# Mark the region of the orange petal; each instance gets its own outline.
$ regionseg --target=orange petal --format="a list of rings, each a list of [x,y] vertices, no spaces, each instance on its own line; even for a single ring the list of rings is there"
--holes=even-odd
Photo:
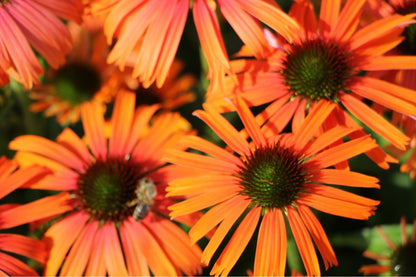
[[[255,230],[260,217],[261,209],[260,207],[255,207],[246,215],[239,225],[229,241],[211,270],[210,274],[214,275],[220,275],[227,276],[241,255],[248,243],[250,241]]]
[[[0,240],[1,250],[4,251],[10,252],[24,256],[35,260],[43,264],[46,262],[47,256],[47,250],[44,243],[38,240],[25,236],[17,234],[8,234],[2,233],[0,236]]]
[[[337,266],[338,264],[336,257],[331,245],[325,232],[322,226],[316,217],[309,208],[303,205],[298,205],[297,208],[300,215],[305,226],[311,235],[321,254],[325,265],[326,270],[331,266]]]
[[[92,152],[96,158],[105,158],[107,154],[107,141],[104,128],[105,124],[103,114],[104,111],[100,105],[96,103],[87,102],[82,105],[81,110],[82,121],[85,133],[85,136],[87,140]]]
[[[378,179],[372,176],[369,176],[361,173],[350,171],[334,169],[322,169],[313,173],[313,177],[311,177],[310,181],[315,182],[329,184],[340,185],[354,187],[379,188]]]
[[[343,8],[337,20],[335,26],[331,30],[330,36],[338,40],[344,41],[348,41],[352,35],[355,31],[359,22],[360,16],[362,11],[362,7],[367,0],[355,0],[353,1],[348,1]]]
[[[404,150],[405,146],[408,142],[409,138],[380,115],[365,104],[351,95],[347,94],[343,94],[340,98],[342,103],[346,108],[349,111],[362,122],[374,131],[393,144],[398,148]]]
[[[215,252],[223,241],[225,237],[230,230],[232,226],[236,223],[238,219],[241,215],[246,209],[250,203],[250,201],[246,200],[245,197],[239,196],[234,197],[240,200],[236,200],[236,204],[230,207],[229,213],[224,219],[215,231],[214,235],[210,239],[208,243],[203,252],[201,260],[205,265],[209,265],[211,259]],[[196,233],[200,232],[196,230],[194,231],[192,230],[196,227],[193,227],[190,232],[190,234],[194,232]],[[201,228],[205,228],[202,226],[201,224]],[[195,233],[195,237],[199,237],[196,235]]]
[[[202,176],[184,179],[179,180],[170,182],[166,190],[168,192],[166,196],[192,195],[208,192],[219,188],[223,188],[229,186],[239,186],[239,180],[236,176],[228,175],[205,175],[207,176]]]
[[[65,128],[57,138],[56,141],[61,145],[62,145],[71,151],[72,153],[77,154],[80,158],[85,164],[89,164],[91,161],[91,155],[89,151],[84,142],[80,139],[76,133],[69,128]]]
[[[320,269],[319,264],[315,250],[310,235],[297,211],[291,206],[287,206],[286,208],[288,220],[300,254],[306,270],[308,276],[320,276]]]
[[[286,229],[283,215],[280,209],[274,209],[267,212],[263,218],[260,227],[257,242],[255,259],[254,264],[254,269],[253,276],[284,276],[286,263],[287,249],[287,244]]]
[[[330,33],[331,29],[331,27],[336,25],[337,20],[339,16],[339,12],[341,7],[341,0],[323,0],[321,4],[321,6],[319,18],[319,29],[322,35],[326,36],[326,35]]]
[[[109,222],[99,227],[104,234],[104,253],[103,253],[107,268],[109,276],[129,276],[127,271],[126,266],[124,261],[123,252],[120,245],[120,242],[116,227],[113,222]]]
[[[91,250],[91,254],[89,258],[87,268],[85,272],[85,276],[105,276],[107,272],[106,270],[105,255],[103,255],[103,254],[105,250],[104,238],[105,234],[100,227],[99,229],[98,227],[95,237],[94,236],[93,246]]]

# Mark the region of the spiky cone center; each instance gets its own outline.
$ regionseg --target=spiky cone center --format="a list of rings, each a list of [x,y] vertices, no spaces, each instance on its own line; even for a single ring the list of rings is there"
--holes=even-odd
[[[80,203],[80,208],[87,212],[95,219],[105,221],[112,221],[117,222],[122,221],[133,214],[134,209],[134,205],[130,205],[137,197],[135,193],[137,187],[138,181],[143,175],[140,170],[141,166],[133,161],[120,158],[111,158],[104,160],[100,159],[90,165],[86,171],[79,176],[78,183],[78,188],[76,195]]]
[[[101,88],[102,82],[100,74],[97,69],[88,64],[78,63],[69,63],[58,69],[53,78],[53,83],[55,87],[55,91],[56,95],[66,102],[73,106],[78,105],[93,98],[95,94]]]
[[[265,211],[275,208],[283,208],[294,203],[292,202],[297,199],[298,195],[302,190],[303,185],[308,182],[308,174],[304,167],[304,159],[299,155],[290,149],[277,145],[258,148],[244,161],[244,165],[240,170],[238,174],[242,189],[241,193],[251,199],[253,205],[261,207]]]
[[[391,263],[392,275],[397,276],[416,276],[416,265],[415,261],[416,253],[416,242],[410,242],[405,244],[398,247],[394,252],[392,256]]]
[[[291,45],[283,62],[283,68],[281,71],[285,84],[292,95],[309,99],[313,101],[318,101],[323,98],[329,100],[337,101],[337,94],[341,91],[348,91],[347,86],[347,80],[351,77],[352,71],[349,60],[350,56],[344,47],[340,46],[335,41],[325,41],[321,39],[314,39],[305,41],[301,43]]]

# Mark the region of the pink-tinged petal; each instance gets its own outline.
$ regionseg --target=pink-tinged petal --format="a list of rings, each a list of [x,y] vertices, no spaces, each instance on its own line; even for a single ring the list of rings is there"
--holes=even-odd
[[[47,256],[47,249],[45,248],[45,244],[38,240],[25,236],[17,234],[8,234],[2,233],[0,236],[0,247],[2,251],[6,251],[21,255],[35,260],[43,264],[46,262]]]
[[[89,164],[91,161],[91,155],[88,149],[85,144],[79,137],[76,133],[69,128],[65,128],[57,138],[56,141],[61,145],[65,147],[70,151],[78,156],[85,164]]]
[[[116,226],[111,222],[100,226],[101,231],[104,233],[104,245],[105,245],[103,254],[105,258],[106,266],[107,267],[109,276],[127,276],[129,275],[127,271],[123,256],[123,252],[121,248],[120,243],[119,237],[117,233]]]
[[[16,71],[15,77],[24,84],[26,88],[31,88],[33,84],[39,82],[39,76],[43,74],[43,69],[36,57],[23,33],[5,9],[1,8],[0,11],[0,19],[2,23],[2,26],[0,30],[0,40],[2,51],[2,53],[5,49],[7,54],[1,53],[6,56],[8,63],[0,65],[5,70],[11,68]]]
[[[254,264],[254,276],[285,276],[285,270],[287,251],[287,244],[286,229],[283,215],[280,209],[273,209],[265,214],[262,220],[259,231],[257,242],[255,259]]]
[[[127,138],[125,149],[125,153],[131,153],[133,149],[136,145],[139,139],[143,134],[144,130],[149,126],[149,122],[154,114],[160,107],[159,105],[152,105],[150,106],[139,106],[136,111],[134,117],[134,122],[132,125],[131,129]]]
[[[200,41],[203,52],[204,53],[210,70],[207,77],[211,80],[211,88],[209,93],[218,89],[224,85],[221,84],[224,74],[230,71],[230,65],[226,49],[222,37],[218,20],[214,10],[209,6],[207,1],[203,0],[195,0],[193,4],[193,16],[195,25]]]
[[[318,171],[313,173],[309,181],[328,184],[340,185],[352,187],[380,188],[380,185],[378,183],[378,179],[372,176],[370,176],[357,172],[343,170],[333,169],[322,169]]]
[[[360,138],[352,140],[336,146],[330,148],[319,153],[308,160],[305,164],[307,164],[314,168],[325,168],[334,165],[338,163],[349,159],[367,151],[377,147],[375,140],[370,138],[369,136],[365,136]]]
[[[340,98],[342,103],[346,108],[349,111],[362,122],[374,131],[393,144],[398,148],[404,150],[405,146],[408,142],[409,138],[398,129],[376,112],[370,108],[365,104],[352,95],[347,94],[343,94]]]
[[[211,230],[226,218],[227,218],[234,213],[241,214],[247,207],[249,203],[243,196],[237,196],[235,197],[224,201],[213,207],[203,214],[199,220],[194,224],[189,232],[189,236],[194,243],[201,239],[203,237]]]
[[[94,238],[93,245],[91,252],[90,259],[89,257],[87,268],[85,272],[85,276],[106,276],[107,271],[106,268],[105,255],[102,254],[105,252],[105,242],[104,244],[105,237],[105,233],[102,228],[97,228],[97,231]]]
[[[318,130],[331,112],[335,108],[335,104],[329,101],[321,100],[308,115],[305,119],[301,126],[298,130],[298,132],[294,134],[296,138],[297,146],[301,149],[316,135]]]
[[[204,107],[206,111],[198,110],[193,113],[196,116],[205,122],[222,140],[236,152],[240,154],[246,156],[250,155],[250,148],[248,143],[238,132],[230,122],[229,122],[223,117],[213,108],[206,104]]]
[[[160,218],[148,224],[145,223],[150,230],[160,238],[162,238],[160,241],[161,245],[172,262],[187,276],[200,275],[202,274],[202,269],[200,260],[202,251],[200,249],[196,244],[192,245],[190,239],[184,231],[171,221]]]
[[[83,9],[84,9],[84,5],[78,0],[71,1],[51,0],[46,1],[40,0],[34,0],[31,2],[36,2],[37,4],[46,8],[51,11],[51,12],[64,19],[69,20],[73,20],[79,23],[81,22]]]
[[[329,36],[333,37],[338,40],[343,41],[348,41],[351,37],[355,31],[358,25],[362,11],[362,7],[367,0],[354,0],[352,1],[348,1],[343,8],[334,26],[331,30]]]
[[[132,276],[150,276],[149,268],[146,257],[140,247],[138,247],[138,242],[139,238],[137,236],[136,228],[143,228],[142,225],[136,224],[132,224],[127,221],[123,221],[119,231],[127,265],[128,272]]]
[[[247,0],[236,0],[241,6],[244,9],[254,17],[256,18],[273,29],[278,33],[284,37],[287,41],[292,42],[297,34],[299,27],[295,20],[289,16],[276,5],[274,5],[269,1]]]
[[[227,245],[214,265],[212,269],[210,274],[221,275],[227,276],[241,255],[248,243],[250,241],[255,230],[260,217],[261,209],[260,207],[255,207],[246,215],[237,228]]]
[[[38,220],[55,216],[62,214],[68,211],[71,211],[75,208],[70,203],[71,197],[68,193],[64,192],[59,194],[45,197],[41,199],[4,211],[0,215],[0,228],[4,229],[13,227]]]
[[[338,19],[341,6],[341,0],[323,0],[321,4],[321,6],[319,18],[319,28],[320,32],[323,36],[327,36],[331,31],[331,27],[335,25]]]
[[[82,121],[85,133],[85,136],[88,142],[88,144],[93,154],[97,158],[105,158],[107,154],[107,141],[105,133],[104,111],[100,105],[96,103],[87,102],[82,105],[81,110]]]
[[[215,231],[214,235],[210,239],[202,254],[201,260],[205,265],[209,265],[211,259],[214,254],[220,245],[231,228],[237,221],[241,215],[247,208],[250,203],[247,199],[244,199],[244,197],[240,196],[240,200],[236,201],[236,205],[230,207],[230,211]],[[191,234],[195,228],[194,226],[190,231]],[[201,228],[205,228],[202,225]]]
[[[258,146],[265,146],[266,144],[266,140],[262,132],[261,131],[260,126],[256,121],[254,116],[251,111],[247,105],[240,97],[236,97],[236,109],[240,118],[242,121],[246,130],[247,130],[248,134],[252,139],[254,143]]]
[[[83,162],[77,155],[70,151],[66,148],[53,141],[49,140],[45,138],[33,135],[24,135],[16,138],[9,143],[9,148],[14,150],[23,151],[27,151],[37,153],[56,161],[68,167],[81,171],[84,166]]]
[[[227,151],[223,148],[209,141],[197,136],[184,136],[178,143],[182,144],[192,149],[198,150],[203,152],[220,160],[226,161],[237,166],[242,166],[242,162],[241,159]]]
[[[89,218],[89,215],[82,212],[76,212],[72,214],[67,216],[61,220],[50,227],[43,237],[43,241],[49,245],[50,249],[50,255],[45,268],[45,275],[52,276],[56,276],[65,258],[67,253],[80,233],[81,233],[86,223]]]
[[[326,271],[330,266],[337,266],[338,264],[336,257],[331,245],[325,232],[322,226],[316,217],[311,210],[307,207],[303,205],[298,205],[297,208],[300,215],[305,226],[311,235],[320,252],[324,262]]]
[[[141,71],[138,75],[142,81],[144,87],[149,87],[154,80],[156,80],[156,86],[161,87],[164,83],[176,54],[186,21],[190,5],[189,0],[177,1],[175,6],[172,8],[172,1],[168,0],[164,12],[159,15],[163,16],[164,20],[160,20],[156,19],[149,27],[142,43],[140,52],[132,75],[136,75],[139,69],[137,66],[139,62],[141,66]],[[153,52],[159,53],[159,56],[148,54]],[[164,36],[160,34],[166,34]]]
[[[416,15],[410,14],[404,16],[396,14],[389,17],[382,19],[377,20],[370,24],[364,27],[359,30],[352,36],[350,46],[352,49],[356,49],[376,39],[380,36],[382,36],[388,31],[399,26],[403,28],[405,24],[415,23],[412,18]],[[385,58],[376,56],[374,60],[376,61],[379,58]]]
[[[310,276],[320,276],[320,269],[318,260],[310,234],[306,228],[304,223],[296,210],[291,206],[287,206],[287,215],[292,232],[295,239],[296,243],[307,273]]]
[[[222,0],[217,0],[218,4],[222,13],[227,21],[232,27],[243,42],[254,54],[256,56],[260,58],[264,58],[270,49],[266,40],[263,34],[262,28],[258,21],[257,21],[241,7],[238,1]]]
[[[189,199],[184,200],[180,202],[170,206],[169,209],[172,210],[170,216],[173,217],[180,215],[188,214],[194,212],[199,211],[217,204],[228,199],[233,197],[238,194],[241,190],[241,188],[237,186],[230,186],[226,187],[213,189],[204,193]]]
[[[97,232],[98,225],[98,221],[89,221],[85,226],[79,235],[76,239],[64,263],[60,272],[60,275],[65,276],[82,276],[85,270],[90,256],[92,251],[94,239]]]
[[[38,276],[38,273],[36,271],[20,260],[5,253],[1,252],[0,253],[0,275],[5,276]]]
[[[0,199],[7,195],[11,192],[20,187],[30,185],[34,183],[40,179],[45,177],[48,174],[52,172],[46,168],[34,165],[29,167],[23,168],[9,175],[5,178],[1,178],[1,173],[0,176]]]
[[[109,155],[113,157],[118,157],[123,156],[126,154],[125,150],[127,141],[128,141],[132,124],[135,106],[135,94],[122,91],[118,93],[117,98],[115,102],[111,120],[112,129],[111,134],[109,141]]]
[[[174,266],[159,243],[150,230],[144,226],[141,222],[136,222],[131,218],[124,224],[130,224],[132,229],[134,228],[137,238],[137,246],[144,254],[146,258],[151,271],[155,276],[175,276],[178,274],[176,271]]]

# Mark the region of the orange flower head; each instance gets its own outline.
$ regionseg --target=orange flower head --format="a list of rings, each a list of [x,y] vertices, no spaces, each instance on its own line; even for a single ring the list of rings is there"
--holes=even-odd
[[[257,121],[245,102],[237,96],[234,104],[245,129],[238,131],[212,106],[205,104],[203,110],[197,110],[194,114],[204,121],[227,145],[225,149],[196,136],[189,136],[182,139],[181,144],[197,152],[189,152],[185,150],[168,150],[166,158],[178,172],[167,188],[169,196],[188,197],[183,201],[170,206],[172,218],[208,209],[198,222],[192,227],[189,233],[192,241],[196,242],[215,227],[214,232],[201,257],[204,264],[208,264],[216,251],[220,251],[219,257],[213,266],[211,275],[228,275],[244,250],[254,233],[258,228],[257,246],[254,261],[253,276],[283,276],[285,272],[287,248],[286,217],[306,269],[307,275],[320,275],[320,269],[314,243],[321,254],[326,268],[337,264],[337,260],[323,228],[310,208],[334,215],[357,219],[366,219],[373,214],[378,202],[334,187],[332,185],[356,187],[378,188],[377,179],[366,175],[346,170],[333,168],[337,164],[376,147],[376,143],[368,136],[350,140],[339,145],[332,144],[357,129],[336,126],[320,134],[319,129],[336,105],[322,100],[305,119],[299,129],[292,133],[275,134],[276,126],[269,125],[262,129],[262,122]],[[228,233],[232,236],[222,250],[218,249]],[[231,231],[233,225],[237,225],[236,231]]]
[[[2,232],[0,235],[0,248],[2,252],[0,252],[0,272],[2,275],[13,276],[38,276],[36,271],[21,260],[6,253],[7,252],[16,254],[33,259],[42,264],[46,263],[47,253],[47,249],[44,243],[29,237],[17,234],[11,234]],[[34,166],[23,169],[19,169],[17,163],[2,156],[0,159],[0,198],[2,198],[15,190],[32,184],[50,172],[46,169],[38,166]],[[17,206],[13,204],[4,204],[0,206],[0,213]],[[8,224],[13,224],[13,218]]]
[[[360,268],[359,272],[365,275],[376,275],[384,273],[387,273],[392,276],[414,276],[416,273],[416,267],[414,262],[414,258],[416,254],[416,219],[413,223],[413,230],[409,240],[406,230],[406,221],[404,217],[400,221],[402,244],[396,244],[388,237],[380,226],[377,226],[376,230],[388,246],[389,248],[389,255],[379,254],[368,250],[364,252],[364,256],[375,260],[380,263],[376,265],[365,265]]]
[[[66,54],[70,51],[72,44],[71,37],[62,19],[80,22],[83,8],[81,1],[77,0],[64,1],[56,0],[48,0],[44,1],[36,0],[27,1],[19,0],[4,0],[0,2],[0,20],[2,23],[0,27],[0,43],[2,46],[0,52],[0,86],[6,85],[11,77],[22,83],[27,88],[31,88],[33,84],[37,84],[40,82],[39,78],[44,72],[43,68],[36,55],[34,50],[46,60],[49,65],[55,68],[64,63]]]
[[[86,102],[81,108],[81,115],[85,133],[85,140],[80,139],[69,127],[58,136],[56,142],[40,137],[30,135],[18,137],[9,144],[11,148],[17,150],[16,159],[24,167],[34,164],[41,164],[53,172],[29,188],[53,190],[59,192],[1,214],[1,223],[6,225],[55,219],[51,226],[44,235],[43,240],[50,246],[50,255],[45,268],[45,275],[106,275],[115,276],[128,275],[147,276],[151,274],[164,276],[201,274],[200,256],[202,251],[196,245],[192,245],[186,233],[176,224],[169,220],[167,207],[179,199],[166,198],[165,188],[173,173],[161,158],[167,148],[176,148],[177,140],[185,133],[191,132],[189,123],[177,113],[159,111],[159,105],[135,107],[135,94],[127,91],[120,91],[116,99],[111,119],[106,125],[102,107],[95,102]],[[178,219],[179,223],[190,224],[198,217],[186,216]],[[8,223],[11,218],[19,218],[13,222]]]
[[[236,93],[240,95],[252,106],[268,105],[260,117],[269,117],[269,120],[279,122],[278,131],[283,130],[289,122],[292,122],[292,129],[296,129],[311,107],[323,100],[338,104],[339,110],[328,118],[326,124],[345,124],[349,126],[355,125],[354,117],[371,129],[399,148],[404,150],[410,139],[387,120],[381,116],[365,103],[369,101],[377,103],[391,110],[410,116],[416,116],[416,92],[411,89],[372,77],[367,72],[395,69],[416,69],[416,56],[386,55],[389,51],[402,42],[403,38],[401,34],[406,26],[413,23],[415,14],[400,15],[396,14],[375,21],[362,28],[358,28],[364,0],[350,0],[341,5],[341,0],[334,1],[326,0],[322,1],[319,15],[317,19],[311,1],[302,0],[294,2],[288,13],[299,23],[299,28],[292,32],[293,40],[289,41],[281,36],[274,36],[266,30],[270,43],[276,50],[265,59],[246,58],[247,51],[231,62],[231,69],[236,75],[226,77],[224,89],[215,91],[207,97],[207,102],[221,106],[223,110],[233,109],[224,99],[233,97]],[[235,85],[235,77],[239,82]],[[380,157],[381,153],[375,155]]]
[[[31,104],[30,109],[36,112],[43,111],[46,116],[56,116],[59,123],[63,125],[73,124],[79,120],[81,107],[84,102],[93,101],[101,104],[104,109],[106,103],[108,103],[113,100],[120,88],[126,86],[125,81],[128,75],[122,73],[115,66],[106,64],[106,58],[110,49],[106,44],[99,21],[86,17],[82,26],[69,22],[68,27],[71,32],[74,43],[74,49],[69,53],[67,62],[62,66],[56,69],[50,68],[47,72],[43,84],[35,86],[30,92],[30,96],[35,102]]]

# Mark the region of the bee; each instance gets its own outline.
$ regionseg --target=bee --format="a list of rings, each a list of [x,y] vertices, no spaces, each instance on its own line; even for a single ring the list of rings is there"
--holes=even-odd
[[[127,204],[128,207],[136,206],[133,212],[133,218],[137,221],[143,220],[147,216],[151,209],[153,205],[153,200],[157,194],[156,186],[152,180],[147,177],[145,177],[137,181],[137,186],[135,190],[136,198]]]

